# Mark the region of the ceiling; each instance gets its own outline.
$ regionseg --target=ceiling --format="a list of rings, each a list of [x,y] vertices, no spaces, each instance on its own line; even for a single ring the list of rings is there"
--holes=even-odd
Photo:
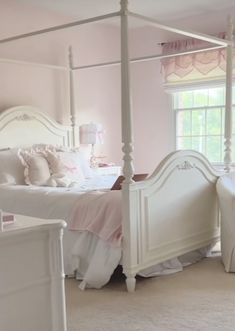
[[[130,10],[140,14],[153,17],[162,21],[172,21],[179,20],[200,15],[205,15],[212,12],[217,13],[224,11],[230,12],[231,7],[235,14],[235,4],[234,0],[156,0],[129,0],[129,8]],[[119,0],[17,0],[19,2],[32,5],[50,10],[56,12],[61,13],[81,19],[104,14],[119,10],[120,7]]]

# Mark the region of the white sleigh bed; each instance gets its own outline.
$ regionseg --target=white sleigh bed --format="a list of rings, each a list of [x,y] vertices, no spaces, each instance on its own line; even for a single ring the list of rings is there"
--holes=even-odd
[[[216,191],[216,183],[218,176],[204,157],[195,151],[178,151],[167,156],[159,165],[152,175],[142,182],[130,183],[128,191],[123,190],[123,204],[130,202],[129,209],[124,209],[123,214],[127,211],[130,215],[129,223],[123,221],[122,226],[123,240],[121,249],[114,248],[102,241],[94,245],[105,245],[106,258],[109,253],[109,273],[104,283],[108,281],[111,274],[121,260],[123,271],[127,277],[127,286],[129,291],[133,291],[135,286],[135,275],[141,271],[162,262],[206,246],[216,242],[219,236],[218,209]],[[62,126],[32,107],[20,106],[2,112],[0,116],[0,148],[28,146],[37,143],[42,143],[67,146],[71,146],[71,132],[70,128]],[[0,208],[6,211],[44,218],[60,218],[69,221],[69,212],[76,201],[80,193],[68,189],[54,188],[50,190],[44,187],[31,187],[24,185],[0,185]],[[80,232],[66,230],[64,240],[65,270],[69,272],[76,267],[71,259],[71,251],[76,257],[75,247],[78,234],[86,236]],[[84,283],[95,287],[100,287],[99,281],[92,280],[89,284],[89,273]],[[97,259],[96,268],[103,268],[102,259],[99,254],[93,258]],[[99,271],[92,268],[90,272],[99,278]],[[86,237],[81,241],[90,242]],[[85,233],[89,236],[93,235]]]

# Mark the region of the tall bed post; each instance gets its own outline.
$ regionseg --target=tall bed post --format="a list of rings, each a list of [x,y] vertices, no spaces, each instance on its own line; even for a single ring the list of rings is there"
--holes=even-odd
[[[225,148],[224,155],[224,160],[225,170],[226,172],[230,172],[232,160],[231,150],[232,140],[232,97],[233,67],[233,45],[227,45],[226,54],[227,54],[226,69],[226,96],[225,119],[225,131],[224,136],[225,140],[224,144]],[[233,41],[233,24],[231,16],[229,16],[228,19],[227,35],[227,39]]]
[[[133,159],[132,155],[133,151],[132,115],[131,89],[130,88],[130,67],[128,40],[128,0],[120,0],[121,8],[121,83],[121,98],[122,130],[122,141],[123,145],[122,150],[124,154],[123,157],[123,174],[125,178],[123,183],[122,190],[123,220],[122,226],[123,236],[123,271],[126,276],[126,282],[128,291],[131,292],[135,290],[135,284],[136,282],[135,277],[136,273],[132,271],[131,267],[133,264],[132,249],[133,245],[131,232],[132,233],[133,222],[131,222],[132,218],[132,214],[130,190],[130,184],[134,182],[132,178],[134,174]]]
[[[74,147],[78,145],[78,135],[79,137],[77,130],[77,121],[76,110],[75,101],[74,84],[74,80],[73,67],[74,69],[73,61],[73,57],[72,46],[69,46],[69,96],[70,112],[70,116],[72,131],[72,146]]]

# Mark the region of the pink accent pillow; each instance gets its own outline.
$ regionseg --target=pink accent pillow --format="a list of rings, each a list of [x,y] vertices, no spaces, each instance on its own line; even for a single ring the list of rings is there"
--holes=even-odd
[[[58,155],[62,165],[63,165],[64,172],[66,175],[67,176],[73,180],[79,182],[84,181],[85,177],[82,171],[80,163],[75,152],[57,152]]]
[[[79,183],[85,179],[80,167],[80,165],[77,161],[75,155],[77,153],[69,152],[58,152],[56,153],[49,150],[44,152],[44,154],[49,164],[50,168],[52,174],[58,176],[63,176],[71,180],[72,182]]]

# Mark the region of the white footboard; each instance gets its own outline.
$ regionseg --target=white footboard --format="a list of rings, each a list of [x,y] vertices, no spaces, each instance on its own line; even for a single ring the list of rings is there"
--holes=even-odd
[[[155,264],[205,246],[217,240],[219,235],[219,216],[218,205],[215,186],[218,176],[205,157],[194,151],[178,151],[171,154],[165,158],[150,177],[144,181],[128,185],[124,185],[123,189],[124,219],[123,229],[124,233],[124,241],[123,264],[124,272],[127,276],[129,283],[135,284],[133,280],[137,272]],[[126,211],[128,200],[130,208]],[[126,216],[129,216],[129,223]]]

